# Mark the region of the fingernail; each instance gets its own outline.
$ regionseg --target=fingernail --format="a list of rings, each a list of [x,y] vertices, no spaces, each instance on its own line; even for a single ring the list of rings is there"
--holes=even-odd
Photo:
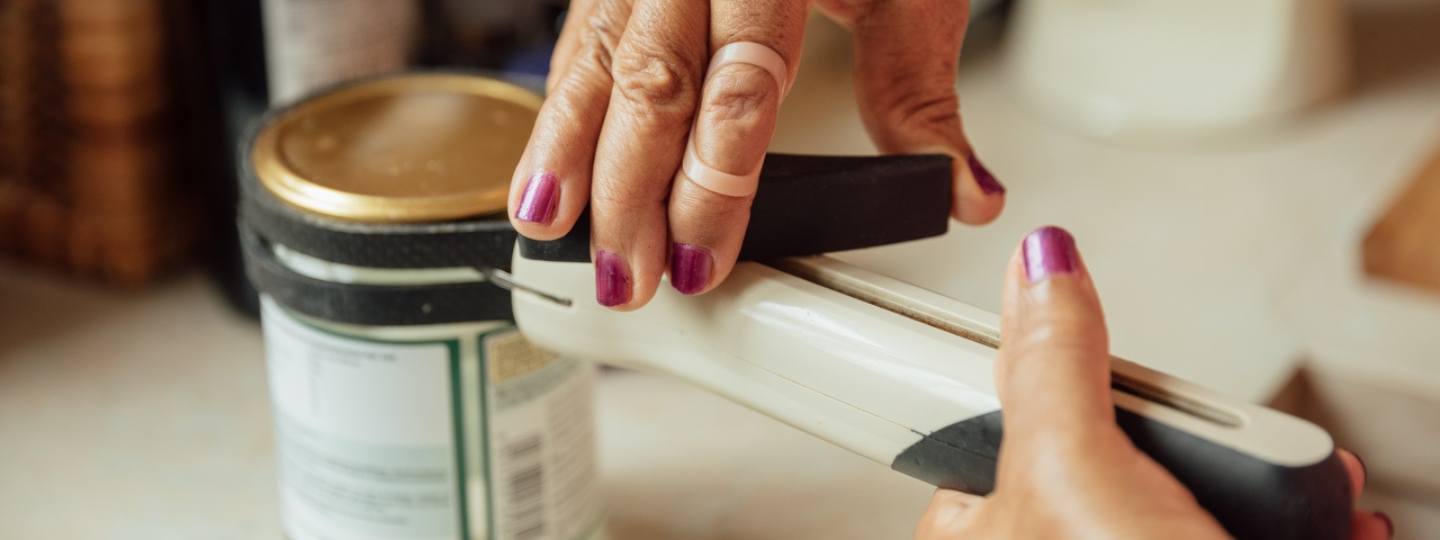
[[[672,244],[670,273],[672,286],[682,294],[691,295],[701,292],[709,283],[711,277],[713,264],[711,255],[707,249],[689,244],[676,242]]]
[[[544,224],[548,224],[554,217],[559,199],[558,195],[559,187],[558,178],[552,173],[542,171],[535,174],[528,180],[521,197],[519,207],[516,212],[516,217],[524,221]]]
[[[1032,282],[1038,282],[1055,275],[1073,273],[1076,269],[1077,256],[1073,237],[1066,230],[1053,226],[1044,226],[1032,232],[1024,238],[1022,249],[1022,256],[1027,277]]]
[[[631,283],[628,268],[623,258],[613,252],[597,250],[595,254],[596,299],[601,306],[611,307],[621,305],[629,301],[631,294]]]
[[[1006,192],[1006,189],[984,165],[978,159],[973,151],[967,159],[968,164],[974,175],[978,185],[983,192],[988,195],[1002,194]]]
[[[1376,517],[1383,521],[1386,527],[1387,533],[1386,538],[1393,538],[1395,529],[1394,528],[1393,522],[1389,516],[1383,512],[1378,511],[1374,513]]]

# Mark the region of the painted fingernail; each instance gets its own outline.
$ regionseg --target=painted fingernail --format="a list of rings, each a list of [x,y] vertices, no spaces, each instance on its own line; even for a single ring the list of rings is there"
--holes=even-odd
[[[1393,538],[1395,530],[1394,527],[1393,522],[1389,516],[1383,512],[1375,511],[1375,516],[1385,523],[1387,533],[1386,538]]]
[[[627,303],[631,296],[631,282],[628,268],[623,258],[613,252],[605,251],[596,251],[595,258],[596,299],[600,305],[608,307],[618,306]]]
[[[672,244],[670,273],[672,286],[682,294],[691,295],[699,293],[709,284],[712,273],[713,263],[712,257],[707,249],[689,244],[676,242]]]
[[[1073,237],[1066,230],[1053,226],[1045,226],[1035,230],[1025,237],[1022,247],[1022,256],[1027,277],[1032,282],[1038,282],[1055,275],[1073,273],[1077,266],[1077,255]]]
[[[516,214],[517,219],[529,222],[547,224],[553,219],[559,202],[559,185],[558,178],[552,173],[542,171],[535,174],[528,180],[521,197]]]
[[[983,192],[988,195],[1002,194],[1006,192],[1006,189],[985,166],[981,163],[973,152],[966,160],[975,177],[978,185]]]

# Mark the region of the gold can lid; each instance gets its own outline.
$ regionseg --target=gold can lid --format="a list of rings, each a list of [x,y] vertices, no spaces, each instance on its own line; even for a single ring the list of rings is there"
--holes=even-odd
[[[305,210],[347,220],[374,222],[424,222],[493,214],[504,211],[512,172],[522,154],[542,100],[536,93],[508,82],[472,75],[450,74],[407,74],[354,84],[308,98],[279,113],[257,135],[251,149],[252,166],[261,184],[283,201]]]

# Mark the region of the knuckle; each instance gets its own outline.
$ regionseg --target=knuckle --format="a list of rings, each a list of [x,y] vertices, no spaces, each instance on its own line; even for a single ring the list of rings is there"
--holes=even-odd
[[[659,193],[640,182],[610,181],[597,181],[592,188],[591,197],[593,205],[622,213],[626,213],[657,208],[663,203],[663,194]]]
[[[803,26],[797,23],[804,19],[809,8],[809,2],[787,1],[776,1],[744,2],[727,2],[724,12],[715,14],[714,29],[711,37],[720,43],[751,42],[762,44],[774,49],[789,63],[792,59],[788,57],[782,44],[800,42]],[[768,24],[756,24],[756,21],[768,21]]]
[[[1005,339],[1001,352],[1008,359],[1005,364],[1010,372],[1022,372],[1037,368],[1043,370],[1057,362],[1104,362],[1108,357],[1108,340],[1103,331],[1086,331],[1094,324],[1082,317],[1056,314],[1027,320],[1023,325],[1023,330]]]
[[[586,20],[580,38],[579,65],[594,68],[601,72],[608,74],[611,69],[613,53],[620,38],[619,30],[623,25],[616,25],[607,17],[595,16]]]
[[[587,70],[593,73],[608,75],[611,71],[612,59],[613,56],[612,49],[604,46],[594,45],[584,45],[578,54],[574,64],[576,70]]]
[[[778,87],[770,73],[758,67],[743,64],[728,66],[717,71],[706,82],[705,98],[702,108],[705,120],[732,123],[757,122],[769,108],[778,102]]]
[[[1069,357],[1076,360],[1094,360],[1090,356],[1104,352],[1105,341],[1079,332],[1067,330],[1061,327],[1065,323],[1049,322],[1036,325],[1014,342],[1010,352],[1020,363],[1033,362],[1045,364],[1037,359],[1045,357]]]
[[[555,91],[551,93],[542,106],[542,113],[536,124],[541,124],[549,129],[562,129],[586,118],[582,100],[581,82],[574,77],[566,77],[559,82]]]
[[[907,93],[898,95],[892,100],[887,110],[892,125],[919,130],[942,128],[948,128],[958,123],[959,101],[955,93],[947,86],[945,90]],[[897,84],[896,87],[905,87]]]
[[[712,224],[731,223],[743,223],[747,221],[752,197],[737,197],[715,193],[706,189],[678,189],[673,192],[669,202],[672,213],[677,216],[682,216]]]
[[[958,123],[959,101],[955,87],[958,58],[951,58],[947,55],[926,55],[916,58],[887,58],[886,79],[874,97],[875,103],[886,121],[895,126],[921,128],[930,128]]]
[[[819,0],[818,3],[825,12],[829,14],[839,22],[847,26],[853,26],[859,21],[868,16],[877,4],[879,0]]]
[[[641,46],[622,47],[616,52],[611,72],[618,90],[623,97],[640,108],[661,112],[671,112],[687,109],[693,102],[695,92],[693,79],[688,74],[693,72],[680,55],[657,48]]]
[[[565,121],[574,121],[582,117],[581,92],[570,90],[582,83],[575,81],[572,87],[568,87],[563,91],[553,94],[551,98],[548,98],[544,104],[545,107],[553,107],[556,116]]]

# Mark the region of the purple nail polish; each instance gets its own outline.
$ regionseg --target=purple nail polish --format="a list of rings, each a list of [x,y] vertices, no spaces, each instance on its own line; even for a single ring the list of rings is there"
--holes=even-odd
[[[1006,192],[1006,189],[983,164],[978,159],[973,152],[966,160],[975,177],[978,185],[983,192],[988,195],[1002,194]]]
[[[631,296],[631,281],[627,265],[623,258],[613,252],[597,250],[594,258],[597,302],[602,306],[611,307],[627,303]]]
[[[1375,516],[1384,522],[1387,532],[1386,538],[1393,538],[1395,530],[1392,519],[1388,515],[1383,512],[1379,511],[1375,512]]]
[[[558,178],[552,173],[542,171],[535,174],[528,180],[521,197],[518,208],[515,214],[518,219],[529,222],[547,224],[554,218],[559,200],[559,185]]]
[[[1022,248],[1022,256],[1027,277],[1032,282],[1039,282],[1051,276],[1075,272],[1077,265],[1077,254],[1073,238],[1066,230],[1053,226],[1045,226],[1035,230],[1024,238]]]
[[[710,282],[713,264],[711,255],[707,249],[689,244],[675,242],[672,245],[670,274],[672,286],[682,294],[691,295],[701,292]]]

